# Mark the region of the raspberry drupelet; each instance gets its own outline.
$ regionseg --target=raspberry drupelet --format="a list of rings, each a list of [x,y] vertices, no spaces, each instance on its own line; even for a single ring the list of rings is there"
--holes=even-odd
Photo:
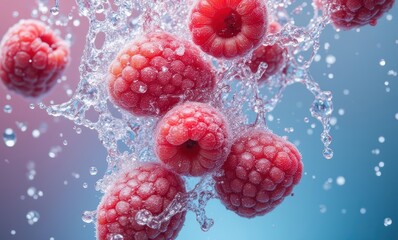
[[[7,88],[18,93],[26,97],[39,97],[48,92],[56,83],[58,78],[69,62],[69,45],[63,40],[55,34],[56,33],[43,23],[37,20],[21,20],[9,29],[4,36],[0,44],[0,78]]]
[[[222,113],[208,104],[192,102],[187,102],[173,108],[160,120],[155,131],[155,151],[159,159],[179,174],[191,176],[200,176],[214,171],[222,165],[226,158],[230,149],[231,135],[229,131],[228,123]]]
[[[243,217],[250,218],[263,215],[271,211],[279,204],[291,193],[293,188],[300,180],[302,173],[302,167],[301,156],[295,146],[282,138],[274,134],[267,130],[255,129],[250,129],[234,142],[231,148],[231,152],[221,168],[222,175],[214,177],[216,184],[215,188],[222,202],[228,209],[233,211]]]
[[[266,32],[267,26],[267,9],[263,0],[199,0],[193,9],[190,18],[189,27],[192,34],[192,39],[194,43],[201,47],[203,51],[217,58],[232,58],[245,55],[249,51],[258,45],[261,41]]]
[[[144,209],[149,211],[154,216],[158,215],[167,208],[177,193],[186,193],[184,183],[180,176],[166,169],[158,163],[150,163],[146,162],[134,169],[121,173],[115,180],[101,200],[97,210],[97,240],[108,240],[117,235],[121,235],[124,240],[140,240],[144,239],[153,240],[164,240],[175,239],[182,227],[185,220],[186,211],[175,214],[171,219],[161,224],[159,229],[153,229],[147,226],[139,225],[135,219],[137,212]]]
[[[392,7],[394,3],[394,0],[378,0],[374,1],[362,0],[326,0],[320,4],[320,3],[315,2],[315,5],[328,4],[331,9],[331,14],[330,16],[334,26],[343,30],[348,30],[354,28],[360,27],[368,24],[374,26],[377,24],[377,20],[385,13],[389,11]]]
[[[268,65],[258,82],[261,83],[267,82],[268,78],[282,70],[282,68],[286,65],[287,53],[287,49],[281,46],[277,43],[271,45],[267,45],[263,44],[255,50],[253,51],[251,60],[248,65],[253,73],[257,72],[259,65],[264,62]],[[268,27],[268,33],[274,34],[280,31],[281,27],[278,22],[272,22]]]
[[[193,45],[185,40],[181,40],[170,34],[165,32],[151,32],[135,40],[128,44],[118,53],[117,57],[111,64],[109,70],[109,78],[108,86],[110,95],[116,105],[124,109],[137,116],[159,116],[163,115],[176,104],[181,101],[207,101],[215,88],[215,74],[211,65],[201,57],[198,49]]]

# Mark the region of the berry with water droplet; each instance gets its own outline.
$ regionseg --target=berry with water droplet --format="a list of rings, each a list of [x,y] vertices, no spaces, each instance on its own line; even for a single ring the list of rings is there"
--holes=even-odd
[[[130,170],[126,170],[119,174],[111,185],[99,204],[97,212],[97,240],[106,240],[110,239],[115,235],[120,235],[124,238],[117,239],[150,239],[154,240],[167,239],[175,239],[182,227],[185,220],[186,211],[177,213],[168,220],[161,223],[158,229],[138,224],[136,220],[137,213],[141,210],[146,210],[153,215],[159,215],[166,209],[178,193],[184,193],[186,192],[183,180],[179,176],[156,163],[143,163],[135,168]]]
[[[290,195],[295,185],[300,181],[302,174],[302,164],[300,154],[294,145],[282,138],[266,130],[251,128],[233,143],[230,154],[222,167],[222,175],[214,177],[216,184],[215,188],[222,202],[228,209],[233,211],[243,217],[250,218],[263,215],[269,212],[282,202],[286,196]]]
[[[159,116],[164,114],[180,101],[207,101],[215,87],[215,75],[212,66],[201,57],[199,51],[189,42],[181,40],[170,34],[165,32],[152,32],[141,37],[128,44],[119,53],[114,61],[110,64],[108,86],[110,95],[116,105],[124,109],[137,116]]]
[[[272,45],[263,44],[259,47],[255,50],[254,50],[250,61],[248,65],[253,73],[256,73],[261,63],[266,63],[267,67],[259,80],[259,84],[267,81],[269,77],[282,70],[281,69],[285,66],[287,58],[286,56],[287,52],[287,49],[282,47],[277,43],[276,43]],[[272,22],[268,27],[268,31],[273,34],[280,31],[281,27],[277,22]]]
[[[244,55],[253,48],[258,46],[266,32],[267,26],[267,9],[264,3],[260,0],[237,0],[233,1],[219,0],[199,0],[193,9],[190,17],[189,28],[191,32],[193,42],[199,46],[205,52],[217,58],[232,58]]]
[[[204,103],[188,102],[173,108],[168,112],[158,124],[155,133],[155,150],[160,160],[179,174],[191,176],[200,176],[213,171],[221,166],[228,154],[231,140],[228,123],[223,114],[211,106]]]
[[[372,1],[362,0],[326,0],[320,3],[319,0],[316,0],[314,4],[322,9],[327,3],[331,12],[330,17],[335,27],[343,30],[347,30],[363,26],[368,24],[374,26],[377,24],[377,20],[385,13],[389,11],[392,7],[395,0]]]
[[[69,62],[69,45],[63,40],[55,34],[56,33],[43,23],[36,20],[21,20],[10,28],[3,38],[0,44],[0,78],[8,89],[12,90],[26,97],[38,97],[48,92],[56,83],[59,76]]]

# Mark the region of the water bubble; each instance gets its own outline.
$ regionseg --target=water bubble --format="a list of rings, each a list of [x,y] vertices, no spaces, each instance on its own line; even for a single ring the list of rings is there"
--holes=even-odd
[[[383,59],[382,58],[379,62],[380,67],[381,66],[385,66],[386,65],[386,61]]]
[[[343,92],[344,95],[349,95],[350,91],[348,89],[344,89]]]
[[[114,234],[116,235],[111,235],[113,236],[109,239],[112,240],[122,240],[125,238],[120,234]]]
[[[334,154],[332,149],[327,147],[327,149],[326,147],[323,151],[323,156],[327,159],[331,159],[333,157],[333,153]]]
[[[387,74],[390,76],[394,76],[394,77],[398,76],[398,73],[397,72],[393,70],[389,70]]]
[[[323,204],[319,205],[320,214],[321,213],[323,214],[327,212],[327,207],[324,205]]]
[[[376,148],[377,149],[372,149],[371,153],[374,155],[379,155],[380,153],[380,149]]]
[[[86,223],[92,223],[95,219],[96,211],[84,211],[82,214],[82,221]]]
[[[384,226],[386,226],[386,227],[391,225],[392,223],[392,219],[390,218],[385,218],[384,221]]]
[[[330,92],[325,92],[320,94],[319,94],[314,101],[310,109],[310,111],[313,117],[315,117],[319,120],[322,121],[324,118],[329,117],[333,110],[333,108],[331,100]]]
[[[50,9],[50,13],[54,16],[58,15],[59,13],[59,8],[56,6],[55,6]]]
[[[82,186],[85,190],[86,189],[88,188],[88,185],[85,181]]]
[[[31,187],[27,189],[27,195],[30,197],[34,197],[32,196],[36,195],[37,190],[36,189],[35,187]]]
[[[80,20],[76,19],[73,21],[73,26],[78,27],[80,24]]]
[[[366,208],[360,208],[360,213],[362,214],[366,214],[366,210],[367,212]]]
[[[73,172],[72,175],[73,178],[78,179],[80,178],[80,174]]]
[[[6,96],[6,100],[11,100],[11,95],[7,94]]]
[[[19,122],[17,121],[15,122],[17,127],[23,132],[25,132],[27,129],[27,123],[25,122]]]
[[[345,114],[345,110],[343,109],[339,109],[338,112],[339,115],[342,116]]]
[[[385,164],[382,160],[380,163],[379,161],[379,167],[382,168],[386,165]]]
[[[29,224],[32,225],[36,223],[36,221],[37,223],[40,217],[39,213],[36,211],[29,211],[26,215],[26,219],[27,219]]]
[[[179,47],[175,50],[176,55],[181,56],[183,56],[185,52],[185,48],[183,45]]]
[[[8,105],[8,104],[4,106],[4,112],[7,113],[12,113],[12,109],[11,105]]]
[[[333,73],[329,73],[328,76],[329,79],[333,79],[334,78],[334,74]]]
[[[63,140],[63,145],[66,146],[68,145],[68,141],[67,140]]]
[[[384,143],[385,142],[385,138],[382,136],[381,135],[378,139],[379,143]]]
[[[31,103],[29,106],[29,107],[31,110],[35,109],[35,104]]]
[[[323,189],[326,191],[331,189],[332,187],[333,179],[329,178],[328,178],[323,185]]]
[[[90,167],[90,175],[94,176],[97,175],[98,171],[99,170],[95,167],[94,166]]]
[[[3,138],[4,142],[7,147],[11,147],[15,146],[17,139],[15,132],[10,128],[6,128],[3,134]]]
[[[309,118],[307,117],[305,117],[304,120],[305,123],[308,123],[309,122]]]
[[[398,113],[395,114],[395,119],[398,120]]]
[[[32,134],[33,138],[37,138],[40,137],[41,134],[39,130],[38,129],[34,129],[32,132]]]
[[[346,180],[345,179],[343,176],[338,176],[336,179],[336,184],[340,186],[343,186],[344,185]]]
[[[55,146],[51,147],[49,152],[48,155],[51,158],[56,158],[61,151],[62,153],[62,148],[59,146]]]
[[[325,60],[328,65],[332,65],[333,64],[336,62],[336,57],[332,55],[327,55]]]
[[[391,14],[387,14],[386,16],[386,20],[389,21],[390,21],[394,18],[393,17]]]

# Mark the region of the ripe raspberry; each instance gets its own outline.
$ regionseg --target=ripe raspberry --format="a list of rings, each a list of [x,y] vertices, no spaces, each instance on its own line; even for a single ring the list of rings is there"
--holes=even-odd
[[[327,3],[330,4],[332,11],[331,15],[331,19],[335,27],[339,28],[343,30],[348,30],[354,28],[363,26],[369,24],[373,26],[377,25],[377,20],[386,12],[390,10],[393,6],[394,0],[379,0],[375,1],[359,0],[326,0]]]
[[[300,180],[302,173],[302,168],[301,157],[298,151],[293,145],[282,138],[266,130],[251,129],[245,134],[233,143],[230,154],[222,167],[223,175],[214,177],[216,181],[216,189],[224,205],[229,209],[241,216],[249,218],[266,214],[272,210],[283,201],[284,197],[290,194],[293,188]]]
[[[119,53],[117,57],[110,66],[109,83],[109,92],[115,104],[124,109],[138,116],[158,116],[164,114],[181,100],[207,101],[215,87],[215,75],[211,65],[202,59],[199,52],[193,45],[186,41],[180,40],[168,33],[164,32],[152,32],[141,37],[130,43],[123,49]]]
[[[266,32],[267,26],[267,10],[265,4],[260,0],[199,0],[196,6],[193,8],[189,25],[194,43],[200,46],[203,51],[217,58],[231,58],[243,55],[258,45]]]
[[[282,47],[277,43],[273,45],[262,45],[253,52],[251,60],[248,65],[253,73],[257,72],[259,65],[263,62],[267,63],[267,68],[259,80],[258,79],[259,83],[266,82],[269,77],[277,73],[283,68],[286,63],[286,57],[287,49]],[[273,34],[279,32],[281,27],[277,22],[272,22],[268,28],[268,32]]]
[[[175,239],[182,227],[185,220],[186,212],[180,212],[173,216],[170,220],[162,223],[160,229],[153,229],[147,226],[140,225],[136,222],[135,217],[138,211],[144,209],[149,210],[154,216],[158,215],[167,208],[178,192],[184,193],[186,192],[183,180],[179,176],[156,163],[146,163],[136,168],[125,172],[120,175],[109,189],[102,199],[97,211],[97,240],[108,240],[118,234],[122,235],[124,240],[129,240],[154,239],[158,240],[163,239]]]
[[[69,60],[69,45],[59,37],[48,27],[42,22],[35,20],[22,20],[10,28],[4,36],[0,44],[0,78],[8,88],[26,97],[38,97],[49,91],[55,84],[57,79],[66,66]]]
[[[155,150],[160,160],[169,166],[178,173],[185,175],[196,176],[200,176],[213,171],[219,167],[225,160],[228,154],[230,146],[230,135],[227,121],[221,113],[209,105],[203,103],[187,102],[174,108],[168,112],[158,124],[155,133]]]

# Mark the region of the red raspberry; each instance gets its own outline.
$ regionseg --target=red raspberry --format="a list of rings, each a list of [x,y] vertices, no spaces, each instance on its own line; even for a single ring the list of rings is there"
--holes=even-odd
[[[219,167],[225,160],[228,154],[230,145],[230,135],[228,125],[223,115],[219,111],[207,104],[191,102],[187,102],[174,108],[168,112],[158,124],[155,133],[155,150],[160,160],[169,166],[178,173],[185,175],[200,176],[213,171]]]
[[[377,20],[386,12],[390,10],[393,6],[394,0],[378,0],[374,1],[362,0],[325,0],[332,7],[331,19],[335,27],[345,30],[363,26],[369,24],[373,26],[377,25]]]
[[[109,188],[98,207],[97,214],[97,240],[108,240],[117,234],[122,235],[124,240],[129,240],[154,239],[158,240],[163,239],[175,239],[182,227],[185,220],[186,212],[180,212],[173,216],[170,220],[162,223],[160,229],[153,229],[147,226],[139,225],[134,218],[139,210],[146,209],[156,216],[166,209],[177,194],[186,192],[183,180],[179,176],[156,163],[146,163],[136,168],[122,173]]]
[[[273,45],[262,45],[253,52],[251,60],[248,65],[253,73],[257,72],[259,65],[263,62],[267,63],[267,68],[259,80],[258,79],[259,83],[266,82],[269,77],[277,73],[283,68],[286,63],[286,57],[287,49],[282,47],[277,43]],[[276,22],[274,22],[269,25],[268,30],[271,33],[276,33],[280,31],[281,26]]]
[[[203,51],[217,58],[231,58],[243,55],[258,45],[266,32],[267,26],[267,10],[265,5],[262,0],[199,0],[196,6],[193,8],[189,25],[194,43],[200,46]]]
[[[115,104],[124,109],[138,116],[158,116],[164,114],[181,100],[207,101],[215,87],[215,75],[211,65],[202,59],[199,52],[193,45],[186,41],[181,40],[166,32],[152,32],[141,37],[130,43],[123,49],[119,53],[117,57],[110,65],[109,84],[109,92]]]
[[[49,91],[55,84],[57,79],[66,66],[69,60],[69,45],[55,34],[52,30],[43,23],[36,20],[22,20],[10,28],[4,36],[0,44],[0,78],[9,89],[27,97],[38,97]]]
[[[300,180],[302,173],[302,166],[301,157],[295,146],[282,138],[266,130],[251,129],[245,134],[233,143],[230,154],[222,167],[223,172],[221,176],[216,176],[216,190],[220,197],[223,204],[229,209],[241,216],[249,218],[266,214],[272,210],[283,201],[284,197],[290,194],[293,188]]]

